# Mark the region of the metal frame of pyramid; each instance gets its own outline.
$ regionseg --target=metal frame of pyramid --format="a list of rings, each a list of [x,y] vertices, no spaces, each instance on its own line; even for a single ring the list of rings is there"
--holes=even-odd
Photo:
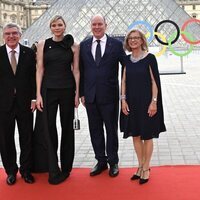
[[[36,21],[23,33],[22,37],[22,41],[28,40],[28,44],[30,45],[36,41],[50,37],[51,35],[49,27],[49,22],[52,17],[57,14],[62,15],[66,21],[67,25],[67,32],[73,35],[76,42],[80,42],[86,37],[90,35],[90,21],[91,17],[100,12],[106,19],[108,26],[107,33],[111,35],[119,36],[123,36],[127,33],[128,29],[133,22],[138,21],[144,21],[149,23],[153,29],[154,29],[159,22],[163,20],[170,20],[176,23],[180,30],[185,21],[191,18],[174,0],[99,0],[58,0]],[[160,25],[159,32],[163,34],[167,38],[176,31],[176,27],[169,23]],[[195,40],[200,40],[200,25],[197,23],[192,23],[187,26],[187,31],[190,32]],[[143,25],[139,24],[137,28],[142,29],[145,34],[148,33],[148,29]],[[148,44],[151,46],[159,46],[158,41],[154,39]],[[185,42],[180,40],[175,44],[178,46],[188,46],[188,44],[182,44]]]

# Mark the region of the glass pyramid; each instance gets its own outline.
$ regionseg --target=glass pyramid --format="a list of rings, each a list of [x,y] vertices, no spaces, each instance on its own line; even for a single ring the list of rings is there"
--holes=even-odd
[[[163,20],[170,20],[175,22],[181,30],[182,25],[191,17],[173,0],[58,0],[36,21],[23,33],[22,41],[28,40],[29,47],[34,42],[51,36],[49,26],[49,22],[52,17],[57,14],[62,15],[66,21],[67,25],[67,32],[73,35],[76,42],[80,42],[86,37],[90,35],[90,21],[91,17],[98,13],[102,14],[106,18],[108,26],[107,32],[109,35],[120,36],[124,36],[135,21],[144,21],[149,23],[154,30],[158,23]],[[193,36],[194,40],[200,40],[200,25],[195,22],[188,24],[186,30]],[[159,32],[163,34],[168,39],[173,32],[177,31],[174,25],[170,23],[166,23],[159,26]],[[148,34],[148,30],[145,25],[139,24],[137,28],[142,29],[144,33]],[[159,45],[157,40],[155,38],[149,42],[150,47]],[[185,42],[180,39],[176,43],[177,46],[188,46]]]

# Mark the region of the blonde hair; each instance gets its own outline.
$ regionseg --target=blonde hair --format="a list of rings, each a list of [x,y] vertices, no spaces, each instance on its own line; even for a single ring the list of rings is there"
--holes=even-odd
[[[128,42],[128,38],[130,37],[131,33],[138,33],[140,35],[141,39],[143,42],[141,46],[142,50],[144,51],[148,51],[148,47],[146,38],[144,34],[139,30],[135,29],[134,29],[130,31],[129,31],[126,36],[124,42],[124,48],[130,52],[132,51],[132,50],[129,45]]]
[[[59,15],[55,15],[50,21],[50,25],[49,25],[51,29],[52,22],[53,23],[60,19],[62,20],[66,28],[66,24],[65,21],[63,17]]]

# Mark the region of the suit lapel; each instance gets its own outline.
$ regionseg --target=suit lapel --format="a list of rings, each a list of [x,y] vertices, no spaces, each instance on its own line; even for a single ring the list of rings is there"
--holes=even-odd
[[[25,56],[26,52],[25,48],[21,45],[20,46],[19,59],[18,60],[16,74],[17,74],[21,67],[22,65],[23,67],[23,63]]]
[[[102,60],[106,59],[106,56],[107,58],[110,54],[112,47],[112,39],[108,36],[107,35],[107,40],[104,54],[102,58],[104,59]]]
[[[24,59],[26,54],[26,52],[25,48],[21,45],[20,46],[19,58],[18,60],[16,72],[15,76],[17,74],[20,69],[21,66],[23,66]],[[3,55],[2,56],[5,60],[5,65],[9,67],[8,68],[9,72],[13,74],[14,75],[11,64],[10,63],[9,57],[7,53],[6,47],[4,44],[3,48],[4,48],[2,52]]]
[[[10,63],[9,57],[7,53],[6,46],[5,44],[3,47],[2,55],[3,53],[1,60],[3,57],[5,64],[5,66],[7,66],[9,73],[13,74],[14,75],[11,64]]]
[[[109,56],[112,48],[112,39],[108,36],[107,35],[107,40],[104,54],[100,62],[101,63],[103,59],[104,59]],[[95,62],[94,58],[91,52],[93,37],[91,37],[87,42],[86,47],[87,45],[87,53],[91,59]]]
[[[91,50],[92,48],[92,44],[93,38],[91,37],[87,42],[86,47],[87,45],[87,50],[86,50],[89,57],[95,62],[95,61],[92,54]]]
[[[107,40],[104,54],[100,62],[100,63],[109,56],[113,45],[112,44],[112,39],[108,36],[107,35]],[[95,62],[94,58],[91,51],[93,38],[92,36],[89,40],[88,38],[87,45],[86,43],[87,50],[86,50],[89,57]]]

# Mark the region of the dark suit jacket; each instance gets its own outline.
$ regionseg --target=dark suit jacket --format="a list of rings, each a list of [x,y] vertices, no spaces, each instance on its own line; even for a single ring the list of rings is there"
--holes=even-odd
[[[102,104],[107,103],[112,103],[118,101],[119,97],[119,88],[118,79],[119,61],[123,66],[123,59],[125,55],[123,48],[123,46],[121,42],[111,37],[107,36],[107,41],[104,55],[101,59],[99,66],[97,66],[91,52],[92,38],[88,39],[80,43],[80,68],[81,72],[80,91],[80,96],[85,96],[86,103],[91,103],[95,101],[95,97],[97,102]]]
[[[16,99],[20,109],[23,110],[30,110],[31,100],[36,98],[36,83],[35,78],[36,68],[36,64],[35,53],[29,48],[22,45],[20,45],[20,53],[17,67],[16,74],[13,73],[12,68],[10,64],[9,58],[7,54],[6,47],[5,45],[4,45],[0,47],[0,111],[6,111],[10,110],[13,104],[14,89],[16,88]]]

